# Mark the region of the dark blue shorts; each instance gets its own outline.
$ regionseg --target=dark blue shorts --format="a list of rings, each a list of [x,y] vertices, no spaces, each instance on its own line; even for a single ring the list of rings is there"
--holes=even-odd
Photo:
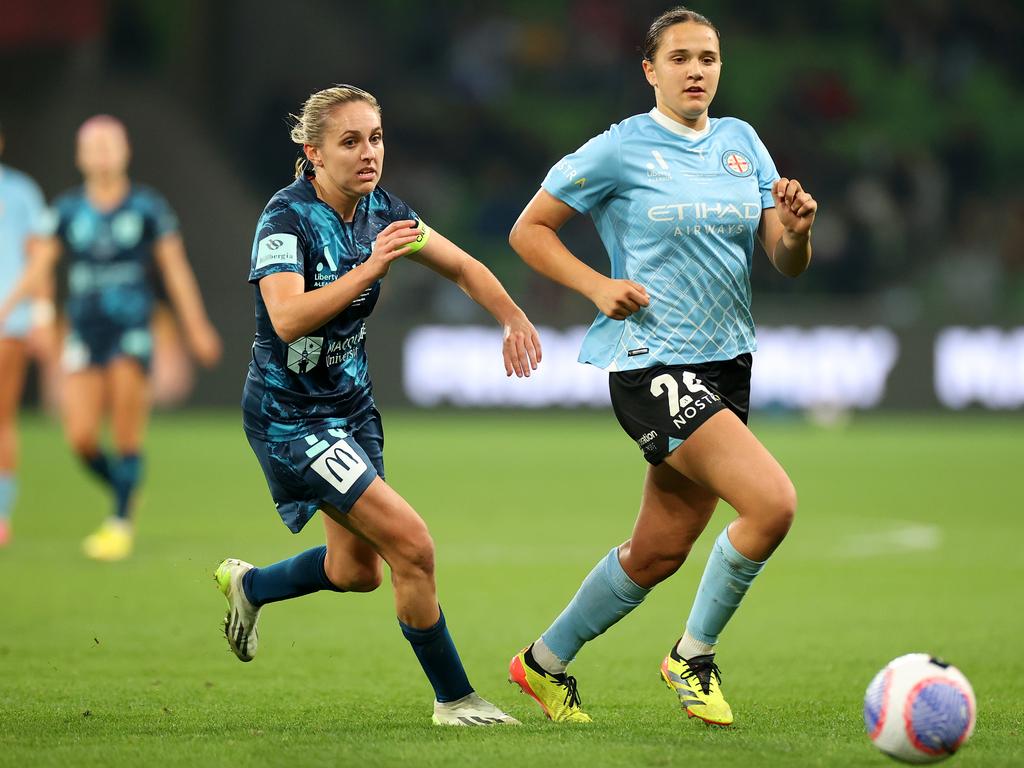
[[[153,345],[152,333],[148,325],[119,328],[111,328],[103,331],[74,328],[70,329],[65,340],[62,356],[62,363],[66,372],[73,373],[80,372],[92,367],[107,367],[115,358],[126,357],[136,360],[147,374],[150,369]]]
[[[316,430],[305,436],[289,441],[269,442],[247,435],[250,444],[262,468],[278,512],[286,526],[294,533],[298,533],[318,509],[326,505],[346,514],[376,477],[384,478],[383,453],[383,431],[379,412],[373,407],[364,418],[345,428]]]

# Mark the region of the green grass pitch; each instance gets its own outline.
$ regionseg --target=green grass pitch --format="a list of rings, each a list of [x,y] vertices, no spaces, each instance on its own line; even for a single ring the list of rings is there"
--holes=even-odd
[[[71,458],[55,426],[36,417],[24,420],[22,482],[13,545],[0,556],[0,766],[218,765],[489,766],[884,766],[890,763],[867,742],[860,717],[863,691],[873,674],[893,656],[922,649],[956,662],[973,683],[980,708],[975,736],[950,765],[1024,765],[1024,555],[1024,421],[1014,418],[866,419],[834,430],[762,418],[753,427],[793,476],[801,498],[796,525],[723,636],[718,659],[738,722],[729,730],[687,721],[658,675],[659,661],[681,630],[711,542],[730,515],[721,507],[687,564],[637,611],[583,650],[573,668],[593,726],[555,726],[505,681],[508,658],[547,626],[597,560],[628,535],[637,507],[644,462],[608,414],[469,415],[437,412],[385,415],[389,479],[427,519],[437,544],[440,597],[472,681],[480,692],[524,721],[522,728],[442,729],[430,725],[431,692],[396,624],[388,585],[370,595],[319,594],[267,608],[262,615],[260,657],[245,666],[232,657],[219,630],[224,608],[211,574],[225,555],[264,564],[323,541],[319,520],[294,537],[280,524],[235,413],[164,415],[152,423],[136,554],[124,564],[97,564],[80,556],[79,543],[106,512],[106,498]]]

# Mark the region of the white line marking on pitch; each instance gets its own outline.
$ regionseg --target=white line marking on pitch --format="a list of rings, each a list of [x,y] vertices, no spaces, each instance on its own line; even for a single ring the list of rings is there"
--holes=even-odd
[[[837,548],[836,554],[841,557],[860,558],[911,552],[929,551],[937,549],[942,545],[942,530],[937,526],[906,521],[892,521],[897,527],[884,531],[854,534],[846,537],[845,541]]]

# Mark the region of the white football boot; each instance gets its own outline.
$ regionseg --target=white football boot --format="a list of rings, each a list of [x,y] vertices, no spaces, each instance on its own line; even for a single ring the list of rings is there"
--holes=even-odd
[[[435,701],[432,722],[436,725],[467,726],[484,726],[501,724],[512,725],[520,725],[519,721],[505,713],[497,707],[473,692],[462,698],[452,702],[441,703]]]
[[[229,607],[224,620],[224,631],[230,647],[240,661],[249,662],[255,657],[258,647],[258,638],[257,625],[260,609],[249,602],[242,586],[242,577],[255,566],[235,558],[227,558],[219,565],[215,573],[215,580],[228,602]]]

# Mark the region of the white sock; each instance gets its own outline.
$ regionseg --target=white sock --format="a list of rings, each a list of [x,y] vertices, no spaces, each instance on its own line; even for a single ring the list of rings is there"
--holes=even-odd
[[[553,675],[564,674],[568,665],[560,659],[547,647],[542,638],[538,638],[534,643],[532,647],[532,654],[535,661],[546,671]]]
[[[705,643],[691,636],[689,632],[685,632],[676,645],[676,653],[683,659],[689,659],[696,656],[709,655],[715,653],[715,645]]]

